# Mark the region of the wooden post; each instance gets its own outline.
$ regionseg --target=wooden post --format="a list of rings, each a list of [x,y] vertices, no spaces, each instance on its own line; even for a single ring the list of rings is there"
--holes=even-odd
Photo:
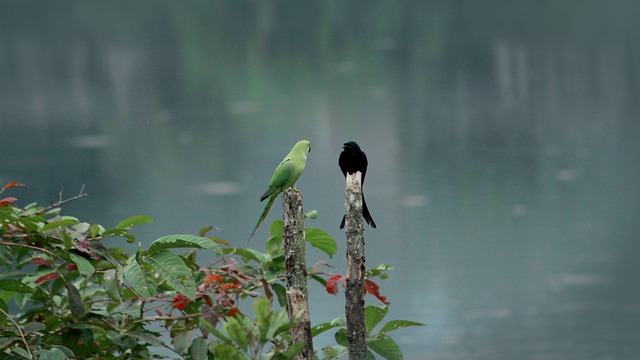
[[[302,342],[304,346],[302,350],[295,358],[301,360],[314,359],[310,317],[308,302],[307,279],[304,230],[304,219],[301,193],[290,188],[283,192],[284,224],[284,238],[286,269],[288,315],[292,322],[291,333],[291,342],[296,343]]]
[[[355,174],[346,174],[345,206],[346,212],[346,229],[347,247],[346,251],[347,259],[346,298],[345,310],[346,314],[349,360],[367,360],[366,329],[364,310],[364,298],[365,252],[364,244],[362,208],[361,174],[358,170]]]

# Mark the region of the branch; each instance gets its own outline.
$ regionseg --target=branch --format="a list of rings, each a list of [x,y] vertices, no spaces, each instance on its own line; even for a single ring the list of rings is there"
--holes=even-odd
[[[292,343],[300,342],[304,344],[302,350],[293,358],[300,360],[314,359],[314,356],[308,298],[306,262],[305,254],[304,221],[302,201],[302,194],[294,189],[287,189],[283,194],[283,205],[284,213],[283,220],[284,226],[283,230],[287,286],[286,292],[289,318],[292,322],[291,329],[291,339]]]
[[[361,174],[358,170],[355,174],[347,174],[345,198],[347,212],[346,216],[347,266],[346,287],[345,291],[346,301],[345,310],[346,314],[349,360],[362,360],[367,359],[366,326],[364,312],[364,281],[365,269],[364,230],[362,221],[363,201],[361,189]]]
[[[32,354],[25,336],[24,333],[18,323],[14,320],[12,316],[11,316],[0,307],[0,312],[2,312],[13,324],[16,328],[25,346],[25,348],[28,353],[30,358],[33,359],[33,354]]]
[[[68,264],[68,261],[67,261],[63,258],[55,253],[48,250],[44,248],[36,246],[11,242],[4,241],[0,241],[0,245],[11,246],[21,247],[28,248],[46,253],[62,261],[63,263]]]
[[[181,315],[177,316],[152,316],[141,318],[134,320],[134,322],[158,321],[169,320],[176,320],[189,319],[198,317],[202,316],[202,313],[198,313]]]
[[[87,196],[88,194],[84,192],[85,188],[85,185],[83,184],[78,195],[72,197],[67,199],[63,199],[63,189],[60,190],[59,195],[58,201],[54,203],[52,203],[48,206],[33,213],[36,214],[40,214],[64,204],[78,199]]]

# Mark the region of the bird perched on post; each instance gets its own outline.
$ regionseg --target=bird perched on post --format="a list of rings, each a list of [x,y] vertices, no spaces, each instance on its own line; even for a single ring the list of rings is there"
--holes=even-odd
[[[362,151],[357,143],[353,141],[349,141],[343,144],[343,150],[340,154],[338,164],[344,176],[348,173],[353,174],[358,171],[360,171],[362,176],[361,182],[361,186],[363,186],[368,164],[366,154]],[[363,212],[363,216],[365,220],[372,228],[376,228],[376,224],[372,218],[367,206],[364,195],[362,191]],[[345,217],[344,214],[340,225],[340,229],[344,228],[345,224]]]
[[[249,240],[253,237],[258,227],[262,224],[278,194],[291,187],[295,190],[297,181],[301,175],[305,168],[307,154],[311,151],[310,142],[307,140],[298,141],[289,153],[276,168],[266,190],[261,197],[260,201],[267,200],[259,219],[253,231]]]

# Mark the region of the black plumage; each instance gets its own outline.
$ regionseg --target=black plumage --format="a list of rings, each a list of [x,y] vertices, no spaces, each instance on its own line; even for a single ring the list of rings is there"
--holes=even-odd
[[[338,164],[344,176],[348,173],[353,174],[358,171],[362,173],[361,180],[361,185],[363,186],[368,165],[368,161],[365,153],[362,151],[357,143],[353,141],[350,141],[343,144],[343,150],[340,154]],[[372,218],[367,206],[364,195],[362,191],[363,209],[363,216],[365,220],[372,228],[376,228],[376,224]],[[341,230],[345,225],[345,216],[343,216],[340,226]]]

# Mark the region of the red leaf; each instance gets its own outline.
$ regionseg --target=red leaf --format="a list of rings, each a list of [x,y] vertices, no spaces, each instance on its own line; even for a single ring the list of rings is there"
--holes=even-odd
[[[338,291],[338,283],[341,282],[345,287],[346,282],[346,278],[343,276],[339,274],[334,274],[327,280],[326,289],[328,293],[335,295],[337,295]]]
[[[71,271],[76,270],[77,270],[77,265],[75,264],[68,264],[64,267],[67,267],[65,268]]]
[[[209,273],[205,278],[204,282],[205,286],[206,286],[212,283],[222,283],[224,280],[222,276],[213,273]]]
[[[263,277],[261,280],[262,284],[264,289],[265,295],[268,299],[271,304],[273,301],[273,294],[269,288],[269,284],[265,278]]]
[[[381,301],[387,305],[389,305],[390,304],[385,296],[380,295],[379,290],[379,286],[375,283],[369,279],[365,279],[364,285],[365,289],[365,291],[373,295],[379,299]]]
[[[211,299],[208,295],[204,295],[201,297],[203,297],[208,306],[213,307],[213,304]]]
[[[237,285],[230,283],[226,283],[228,284],[223,284],[220,288],[221,291],[224,292],[229,292],[232,290],[237,288],[239,286],[235,286]]]
[[[11,205],[16,201],[18,200],[17,198],[13,197],[7,197],[5,198],[0,200],[0,207],[5,207]]]
[[[58,278],[61,275],[59,273],[54,271],[46,275],[42,276],[35,281],[35,284],[38,285],[41,283],[53,280]]]
[[[173,300],[173,307],[179,310],[184,310],[187,306],[191,300],[189,298],[182,294],[178,294]]]
[[[76,242],[73,244],[76,249],[80,251],[89,255],[92,259],[96,260],[100,260],[100,258],[97,254],[92,251],[92,243],[88,240],[84,240]]]
[[[50,267],[54,267],[54,265],[49,261],[43,258],[33,258],[29,261],[34,264],[47,266]]]
[[[27,188],[29,187],[25,185],[17,182],[8,182],[0,191],[0,192],[4,192],[7,189],[14,187],[20,187]]]
[[[232,307],[227,311],[226,316],[235,316],[239,313],[239,309],[236,307]]]

